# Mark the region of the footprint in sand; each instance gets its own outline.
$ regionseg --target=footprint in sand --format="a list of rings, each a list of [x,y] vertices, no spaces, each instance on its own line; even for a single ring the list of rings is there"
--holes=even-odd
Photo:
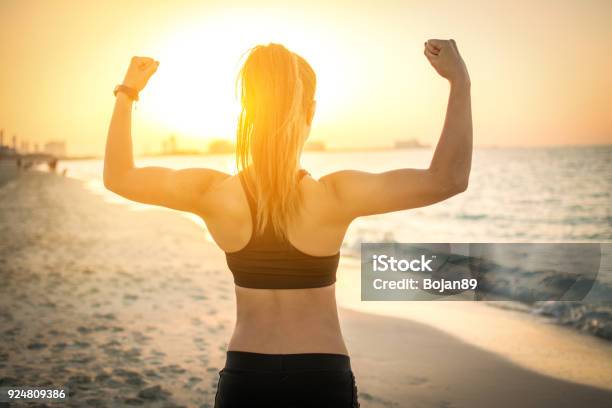
[[[107,401],[97,398],[90,398],[85,400],[85,403],[89,406],[96,408],[102,408],[107,406]]]
[[[145,385],[146,383],[141,374],[135,371],[128,370],[122,369],[113,369],[113,375],[122,378],[126,385],[139,387]]]
[[[154,386],[143,389],[138,393],[138,397],[145,400],[152,401],[166,400],[168,397],[172,395],[170,391],[164,390],[159,384]]]
[[[163,373],[167,373],[176,375],[185,373],[187,371],[186,370],[178,365],[174,364],[170,364],[172,365],[167,365],[159,368],[161,369],[158,369]]]
[[[81,341],[75,341],[72,346],[74,348],[81,349],[90,347],[90,343]]]
[[[6,376],[8,377],[0,377],[0,386],[15,386],[19,385],[19,380],[16,378]]]
[[[100,313],[94,313],[93,316],[95,318],[103,319],[108,320],[116,320],[116,318],[115,314],[111,313],[102,314]]]
[[[39,350],[47,348],[47,344],[38,342],[35,342],[28,344],[27,348],[30,350]]]
[[[82,364],[87,364],[95,360],[95,357],[85,354],[75,354],[71,360],[70,361],[75,364],[81,365]]]
[[[101,371],[96,375],[95,380],[97,382],[103,382],[107,381],[112,378],[111,375],[103,371]]]
[[[187,382],[183,385],[183,388],[190,389],[191,389],[197,384],[203,381],[203,379],[199,377],[190,377]]]
[[[144,371],[145,376],[149,378],[157,379],[161,379],[162,378],[156,371],[149,369],[148,369]]]
[[[415,386],[421,385],[429,382],[429,380],[427,378],[423,377],[410,377],[407,379],[408,385]]]
[[[64,376],[70,373],[70,370],[63,364],[57,364],[59,365],[52,366],[50,372],[52,372],[54,376],[58,377],[59,376]]]
[[[82,271],[83,274],[87,276],[93,275],[96,274],[96,271],[92,269],[88,268],[84,268]]]
[[[132,336],[135,342],[139,344],[145,344],[151,341],[153,339],[149,336],[147,336],[142,333],[138,331],[134,331],[133,333],[132,331]]]
[[[208,297],[204,295],[196,294],[191,296],[192,299],[198,301],[204,301],[208,299]]]
[[[368,406],[371,404],[379,404],[386,407],[395,407],[399,405],[393,402],[373,395],[367,392],[359,392],[358,395],[360,401],[368,401]]]

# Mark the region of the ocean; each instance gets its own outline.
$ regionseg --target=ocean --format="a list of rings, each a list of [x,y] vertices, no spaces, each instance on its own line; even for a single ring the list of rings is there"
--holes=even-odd
[[[361,242],[446,243],[612,243],[612,146],[586,146],[582,147],[517,148],[477,148],[474,152],[470,184],[466,192],[440,203],[427,207],[357,219],[349,228],[342,250],[343,255],[358,258]],[[302,166],[316,178],[335,171],[349,169],[378,172],[405,167],[426,168],[434,151],[430,149],[392,150],[347,152],[306,152],[302,159]],[[546,316],[558,323],[608,339],[612,341],[612,307],[608,305],[593,305],[580,302],[539,302],[528,305],[526,310]],[[143,205],[131,203],[104,189],[102,182],[102,159],[65,161],[60,163],[59,170],[67,169],[67,175],[87,181],[89,187],[109,201],[124,203],[140,210],[149,208]],[[173,156],[142,158],[135,160],[138,166],[156,165],[173,168],[208,167],[231,173],[235,172],[233,156],[229,155],[211,156]],[[598,281],[612,294],[612,253],[603,251]]]
[[[432,242],[612,242],[612,146],[590,147],[516,148],[484,148],[475,150],[469,187],[467,191],[448,200],[428,207],[358,219],[349,228],[345,244],[346,248],[356,248],[361,241]],[[334,171],[349,169],[378,172],[405,167],[425,168],[433,155],[430,149],[361,152],[309,152],[304,155],[301,165],[317,178]],[[218,156],[176,156],[136,159],[137,165],[156,165],[174,168],[207,167],[233,173],[235,168],[232,155]],[[76,160],[62,162],[59,167],[68,169],[68,175],[88,180],[94,189],[102,192],[102,160]],[[117,199],[113,193],[106,192],[107,198]]]

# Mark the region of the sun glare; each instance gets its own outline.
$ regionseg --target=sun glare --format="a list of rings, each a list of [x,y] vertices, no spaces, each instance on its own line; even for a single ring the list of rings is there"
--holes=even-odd
[[[141,114],[148,122],[185,137],[210,139],[219,138],[233,139],[239,107],[235,91],[235,80],[245,53],[254,45],[272,42],[281,43],[303,56],[310,62],[318,75],[317,104],[317,121],[325,120],[341,103],[341,99],[349,99],[349,77],[342,74],[343,65],[340,46],[335,46],[328,33],[316,30],[320,25],[291,21],[278,14],[246,11],[242,14],[234,13],[196,18],[166,36],[155,49],[153,57],[160,61],[159,69],[147,90],[148,96],[141,106]]]

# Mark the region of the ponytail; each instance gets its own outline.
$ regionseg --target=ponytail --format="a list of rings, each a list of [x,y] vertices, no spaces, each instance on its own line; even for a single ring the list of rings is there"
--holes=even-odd
[[[262,233],[267,224],[271,223],[276,236],[286,237],[286,229],[289,222],[298,212],[301,202],[300,192],[297,186],[297,174],[303,134],[304,118],[308,113],[314,98],[316,79],[314,72],[305,60],[279,44],[270,44],[266,46],[255,46],[250,52],[239,73],[237,87],[240,92],[241,111],[238,119],[237,136],[236,163],[239,171],[245,170],[250,165],[253,171],[247,175],[246,182],[249,191],[257,200],[257,221],[255,234]]]

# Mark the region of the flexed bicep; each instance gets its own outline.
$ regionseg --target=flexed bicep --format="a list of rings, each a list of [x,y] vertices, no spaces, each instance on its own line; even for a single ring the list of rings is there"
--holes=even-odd
[[[128,199],[142,203],[161,206],[178,210],[192,212],[202,215],[206,213],[206,193],[218,182],[228,177],[228,174],[210,169],[197,168],[176,170],[160,167],[144,167],[140,168],[134,168],[125,172],[121,178],[111,183],[105,183],[108,189]]]
[[[148,57],[133,57],[131,61],[123,82],[115,91],[116,101],[108,132],[104,164],[104,185],[110,190],[128,199],[143,203],[162,206],[178,210],[201,213],[206,211],[206,203],[203,199],[212,186],[230,175],[210,169],[195,168],[191,169],[177,170],[161,167],[134,167],[131,131],[131,123],[132,105],[138,94],[146,85],[160,63]]]
[[[446,199],[467,189],[471,166],[472,148],[472,127],[470,81],[467,69],[454,40],[430,40],[425,43],[424,53],[428,60],[440,75],[450,82],[450,91],[444,127],[428,169],[416,169],[404,168],[376,174],[349,170],[330,174],[321,179],[335,202],[339,220],[348,221],[360,216],[385,213],[430,205]]]
[[[439,202],[463,191],[461,186],[430,169],[411,169],[407,168],[378,173],[373,173],[351,170],[340,171],[323,177],[321,181],[327,186],[331,196],[335,199],[339,218],[349,221],[357,217],[391,212],[426,206]]]

